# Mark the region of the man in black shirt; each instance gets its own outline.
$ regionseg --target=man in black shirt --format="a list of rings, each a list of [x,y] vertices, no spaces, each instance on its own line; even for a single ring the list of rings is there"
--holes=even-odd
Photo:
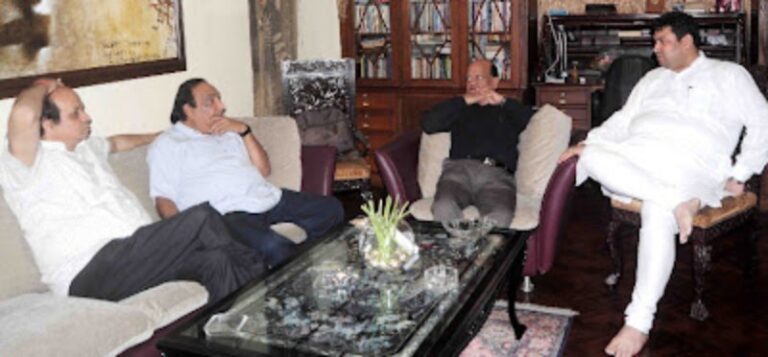
[[[517,164],[518,155],[517,146],[520,133],[524,130],[533,114],[533,110],[512,99],[506,98],[495,91],[499,82],[498,71],[489,60],[476,60],[468,68],[466,93],[462,96],[452,98],[437,105],[426,113],[422,121],[422,128],[426,133],[451,132],[451,145],[450,156],[443,164],[443,170],[438,182],[432,212],[436,220],[448,220],[462,217],[462,209],[470,205],[477,207],[481,215],[491,218],[501,227],[508,227],[513,217],[516,201],[516,190],[514,174]]]

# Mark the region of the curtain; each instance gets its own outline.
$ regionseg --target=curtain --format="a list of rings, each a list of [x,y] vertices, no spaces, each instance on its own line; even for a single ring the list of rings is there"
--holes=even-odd
[[[285,113],[281,98],[281,61],[288,59],[295,59],[297,50],[296,9],[296,0],[249,0],[251,25],[252,66],[254,81],[254,115],[272,115]]]

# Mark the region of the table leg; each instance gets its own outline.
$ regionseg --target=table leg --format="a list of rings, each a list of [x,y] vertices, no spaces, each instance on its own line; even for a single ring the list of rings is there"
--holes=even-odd
[[[520,323],[516,315],[515,304],[518,288],[522,280],[523,265],[524,259],[521,257],[516,259],[509,271],[508,284],[507,290],[508,312],[509,318],[514,330],[517,341],[520,340],[527,328],[526,326]],[[525,253],[520,255],[524,257]]]

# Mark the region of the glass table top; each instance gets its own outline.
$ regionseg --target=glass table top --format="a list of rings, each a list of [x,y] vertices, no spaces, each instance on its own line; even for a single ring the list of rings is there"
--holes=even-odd
[[[337,235],[319,243],[257,284],[243,290],[227,308],[182,331],[179,336],[205,341],[207,348],[223,347],[228,350],[260,352],[291,351],[295,353],[327,355],[412,355],[434,328],[456,313],[456,305],[466,298],[471,289],[493,264],[490,259],[518,235],[493,233],[475,240],[450,238],[438,223],[430,222],[411,222],[420,251],[420,260],[406,271],[385,271],[367,266],[358,250],[359,229],[348,225]],[[430,269],[457,273],[458,281],[442,284],[424,280],[424,271]]]

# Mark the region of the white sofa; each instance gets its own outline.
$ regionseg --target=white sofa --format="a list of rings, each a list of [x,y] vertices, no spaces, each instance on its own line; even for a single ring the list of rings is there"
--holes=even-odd
[[[194,282],[170,282],[142,292],[118,302],[112,302],[83,298],[53,296],[40,281],[40,274],[15,218],[4,200],[0,200],[0,291],[0,356],[108,356],[115,355],[150,338],[155,331],[206,304],[209,295],[202,286]],[[301,147],[295,121],[288,117],[245,118],[270,156],[273,169],[269,180],[279,186],[299,190],[301,183]],[[147,169],[145,161],[146,146],[128,152],[112,155],[110,161],[116,174],[127,187],[133,191],[154,219],[158,218],[149,194]],[[291,224],[276,228],[298,240],[302,240],[303,232]]]

